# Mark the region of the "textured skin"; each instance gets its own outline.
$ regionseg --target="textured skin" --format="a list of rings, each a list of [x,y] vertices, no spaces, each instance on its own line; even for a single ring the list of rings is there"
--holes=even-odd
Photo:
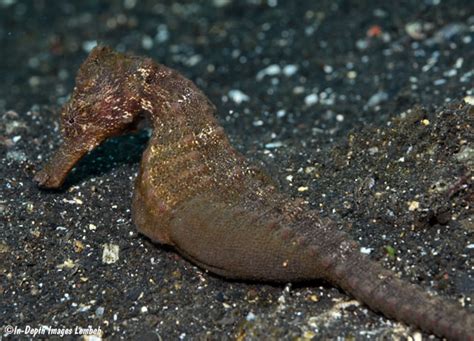
[[[234,149],[214,116],[215,107],[193,83],[178,73],[149,59],[117,53],[106,47],[96,47],[79,70],[72,98],[64,109],[61,117],[64,143],[35,179],[41,187],[54,188],[61,186],[68,172],[83,155],[107,138],[132,130],[144,115],[152,121],[154,131],[142,159],[133,199],[133,220],[139,231],[156,242],[171,245],[186,257],[200,266],[224,277],[237,279],[288,282],[320,278],[327,280],[343,289],[373,309],[387,316],[452,340],[474,340],[474,316],[458,306],[430,296],[420,288],[403,281],[360,253],[357,244],[340,231],[334,222],[322,221],[316,212],[308,209],[304,204],[281,193],[265,173],[253,167]]]

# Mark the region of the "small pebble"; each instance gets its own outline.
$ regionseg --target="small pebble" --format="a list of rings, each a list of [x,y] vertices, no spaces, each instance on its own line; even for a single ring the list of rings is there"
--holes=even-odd
[[[408,207],[409,211],[414,211],[419,209],[420,205],[421,204],[417,201],[411,201],[409,202],[408,203]]]
[[[283,74],[288,77],[289,77],[293,75],[298,71],[298,67],[297,65],[289,64],[290,65],[286,65],[283,69]]]
[[[0,244],[0,253],[7,253],[9,250],[9,246],[7,244],[1,243]]]
[[[468,145],[464,146],[463,146],[460,151],[456,154],[455,153],[455,158],[460,162],[467,164],[473,164],[474,162],[474,148]]]
[[[307,95],[304,100],[304,101],[307,106],[311,106],[317,103],[319,99],[317,94],[313,94]]]
[[[74,240],[73,247],[75,252],[77,253],[81,253],[84,249],[84,244],[79,240]]]
[[[368,148],[368,151],[370,155],[374,155],[379,152],[379,151],[378,147],[372,147]]]
[[[347,75],[347,78],[351,79],[355,79],[357,76],[357,72],[353,70],[349,71],[348,70],[346,77]]]
[[[245,101],[249,101],[249,96],[237,89],[233,89],[229,91],[228,96],[231,100],[238,104],[240,104]]]
[[[164,24],[160,24],[157,29],[157,32],[154,38],[155,39],[157,43],[161,43],[166,42],[169,38],[169,34],[168,27]]]
[[[412,334],[413,341],[422,341],[423,339],[422,334],[419,332],[414,332],[416,333]]]
[[[202,59],[202,57],[203,56],[195,54],[197,55],[194,55],[185,60],[185,63],[186,65],[191,67],[197,65]]]
[[[332,73],[333,71],[333,67],[330,65],[324,65],[323,68],[324,72],[328,74]]]
[[[265,144],[265,148],[270,149],[278,148],[284,145],[283,144],[281,141],[278,141],[274,142]]]
[[[106,264],[111,264],[116,263],[119,259],[119,246],[115,244],[104,244],[103,247],[102,262]]]
[[[97,335],[83,335],[83,339],[81,340],[86,341],[101,341],[103,340],[101,336]]]
[[[146,35],[142,37],[142,47],[147,50],[150,50],[153,46],[154,42],[152,38],[150,36]]]
[[[303,86],[297,86],[293,88],[293,94],[298,95],[304,93],[305,89]]]
[[[246,320],[249,321],[254,321],[256,318],[256,316],[253,312],[249,312],[246,317]]]
[[[97,317],[102,317],[105,311],[104,307],[100,306],[95,310],[95,313]]]
[[[275,64],[273,64],[261,70],[257,73],[256,78],[259,82],[261,80],[266,76],[273,76],[278,75],[281,73],[281,69],[279,65]]]
[[[0,6],[4,7],[8,7],[16,3],[16,0],[1,0],[0,2]]]
[[[124,7],[127,9],[131,9],[135,7],[137,3],[137,0],[124,0]]]
[[[371,96],[367,103],[368,108],[369,107],[373,107],[378,105],[382,102],[387,100],[388,99],[388,95],[387,93],[383,91],[380,91]]]
[[[38,87],[40,85],[41,81],[40,77],[36,76],[33,76],[29,78],[28,82],[31,87]]]
[[[89,305],[80,304],[78,309],[77,310],[78,313],[81,313],[86,312],[90,310],[91,306]]]
[[[57,265],[57,268],[61,269],[65,268],[66,269],[70,269],[74,267],[75,265],[74,261],[68,258],[61,264]]]
[[[411,22],[405,25],[405,30],[408,35],[413,39],[417,40],[421,40],[425,38],[426,36],[424,32],[423,31],[423,27],[422,23],[418,22]]]
[[[213,5],[216,7],[221,8],[219,7],[224,7],[230,4],[231,2],[231,0],[213,0]]]
[[[89,41],[85,41],[82,45],[83,50],[87,53],[91,52],[93,48],[97,46],[97,42],[96,40],[93,40]]]
[[[474,96],[465,96],[463,99],[467,104],[474,105]]]

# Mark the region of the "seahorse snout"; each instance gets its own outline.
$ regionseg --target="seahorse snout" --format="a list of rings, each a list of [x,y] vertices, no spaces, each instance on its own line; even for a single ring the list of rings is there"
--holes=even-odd
[[[77,162],[86,154],[96,146],[96,144],[89,141],[89,143],[81,143],[78,141],[66,139],[58,148],[53,155],[40,171],[35,175],[34,180],[40,187],[53,189],[61,187],[65,180],[68,174]]]

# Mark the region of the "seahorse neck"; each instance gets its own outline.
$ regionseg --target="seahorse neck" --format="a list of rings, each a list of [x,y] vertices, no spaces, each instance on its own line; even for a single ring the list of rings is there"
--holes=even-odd
[[[168,134],[176,135],[172,131],[179,131],[181,136],[192,133],[196,134],[210,127],[217,127],[219,124],[215,117],[215,107],[205,95],[191,82],[176,72],[165,67],[159,73],[150,86],[144,88],[141,104],[142,108],[149,113],[149,118],[153,126],[155,133]]]

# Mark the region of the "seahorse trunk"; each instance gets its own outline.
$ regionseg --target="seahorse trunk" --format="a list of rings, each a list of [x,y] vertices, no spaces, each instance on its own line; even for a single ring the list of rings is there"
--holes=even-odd
[[[332,270],[328,270],[328,280],[341,288],[374,310],[382,313],[386,316],[440,336],[444,336],[449,340],[474,340],[474,316],[457,306],[439,298],[430,296],[419,287],[397,278],[395,274],[385,269],[380,265],[370,260],[365,256],[355,251],[354,253],[341,259],[335,259]]]

